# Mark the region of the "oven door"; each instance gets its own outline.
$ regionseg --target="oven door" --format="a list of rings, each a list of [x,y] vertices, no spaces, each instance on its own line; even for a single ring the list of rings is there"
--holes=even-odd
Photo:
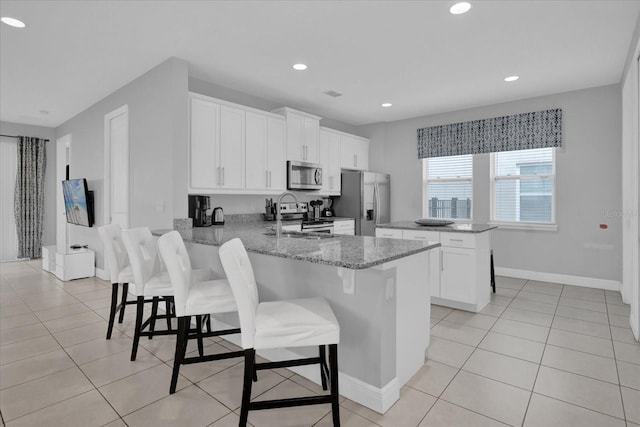
[[[306,232],[321,233],[333,234],[333,224],[329,223],[330,224],[304,224],[303,222],[301,230],[302,232]]]

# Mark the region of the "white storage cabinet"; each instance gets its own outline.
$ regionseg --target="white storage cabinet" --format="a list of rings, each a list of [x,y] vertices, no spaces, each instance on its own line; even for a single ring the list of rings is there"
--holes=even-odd
[[[430,263],[431,267],[429,278],[431,293],[431,303],[469,311],[477,312],[481,310],[489,303],[491,294],[490,279],[490,232],[474,233],[446,232],[376,228],[376,236],[414,240],[436,241],[441,243],[441,247],[430,251]]]

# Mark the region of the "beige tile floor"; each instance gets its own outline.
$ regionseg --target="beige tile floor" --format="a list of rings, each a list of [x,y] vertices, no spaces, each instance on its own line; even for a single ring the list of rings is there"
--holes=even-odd
[[[629,307],[623,304],[619,293],[571,286],[498,277],[498,293],[479,315],[432,305],[432,339],[425,365],[401,390],[401,399],[383,416],[344,398],[341,404],[341,419],[344,426],[601,426],[640,427],[640,344],[635,342],[628,324]],[[110,284],[95,278],[61,282],[41,270],[39,261],[0,264],[0,408],[3,424],[9,426],[236,426],[241,392],[242,364],[239,358],[182,367],[176,395],[168,395],[174,344],[172,336],[143,339],[136,362],[129,361],[134,310],[128,309],[124,324],[118,325],[110,341],[105,340]],[[254,427],[311,426],[330,426],[331,420],[329,405],[253,412],[248,419]],[[262,372],[253,395],[268,398],[319,393],[319,387],[285,369]],[[234,347],[225,341],[207,340],[207,351],[216,352]]]

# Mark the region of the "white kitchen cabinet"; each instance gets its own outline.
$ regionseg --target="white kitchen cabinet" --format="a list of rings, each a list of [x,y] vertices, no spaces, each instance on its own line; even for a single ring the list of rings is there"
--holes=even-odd
[[[323,195],[341,195],[341,178],[340,155],[340,134],[327,128],[320,127],[320,163],[323,173],[323,185],[320,193]]]
[[[442,246],[440,251],[441,261],[440,281],[441,285],[440,290],[440,298],[470,304],[474,304],[476,297],[476,287],[472,285],[477,281],[474,276],[475,270],[475,258],[473,249],[454,248]]]
[[[355,235],[355,220],[350,219],[348,220],[335,220],[333,223],[333,234],[342,235]]]
[[[376,228],[375,235],[376,233],[376,237],[389,238],[403,239],[403,230],[397,229],[392,229]]]
[[[274,113],[283,115],[286,120],[286,154],[287,160],[292,160],[313,163],[319,163],[319,127],[320,117],[286,107],[284,107],[273,111]]]
[[[275,191],[284,191],[286,186],[285,135],[285,120],[278,117],[273,117],[267,113],[263,114],[248,111],[245,113],[246,119],[245,127],[246,149],[246,190]]]
[[[190,179],[189,186],[191,192],[209,192],[222,189],[227,190],[244,189],[245,133],[245,113],[242,109],[220,104],[207,97],[192,95],[190,101],[190,129],[189,146],[190,154],[189,175]]]
[[[220,155],[219,172],[221,177],[220,186],[225,189],[244,189],[245,143],[245,111],[241,109],[222,105],[220,109]]]
[[[431,303],[476,312],[482,310],[490,300],[490,232],[474,233],[444,232],[420,230],[376,228],[376,237],[387,237],[441,242],[441,247],[430,251],[430,265],[429,278],[431,294]]]
[[[190,156],[190,180],[189,185],[191,189],[202,190],[210,190],[218,188],[219,172],[219,137],[220,105],[203,99],[191,97],[190,102],[190,142],[189,146]]]
[[[441,252],[440,247],[429,251],[430,262],[429,281],[430,285],[431,297],[435,297],[437,298],[441,296],[441,279],[440,275],[441,263]],[[418,240],[439,242],[441,233],[432,231],[414,230],[400,230],[402,233],[402,238],[408,240]]]
[[[352,135],[345,134],[341,134],[341,169],[360,170],[368,170],[369,164],[369,140]]]

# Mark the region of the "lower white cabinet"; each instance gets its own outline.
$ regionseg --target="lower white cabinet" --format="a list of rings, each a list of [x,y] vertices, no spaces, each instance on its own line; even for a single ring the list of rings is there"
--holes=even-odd
[[[355,235],[355,220],[338,220],[333,222],[333,234],[342,235]]]
[[[409,240],[420,240],[440,242],[442,247],[430,251],[430,265],[429,278],[431,294],[431,303],[476,312],[480,311],[489,303],[491,295],[490,278],[490,232],[474,233],[440,232],[430,231],[376,228],[376,237],[399,238]]]
[[[65,281],[95,276],[95,252],[89,249],[85,249],[69,250],[69,252],[63,253],[56,252],[56,246],[46,246],[42,248],[42,265],[44,270],[55,274],[58,279]]]

